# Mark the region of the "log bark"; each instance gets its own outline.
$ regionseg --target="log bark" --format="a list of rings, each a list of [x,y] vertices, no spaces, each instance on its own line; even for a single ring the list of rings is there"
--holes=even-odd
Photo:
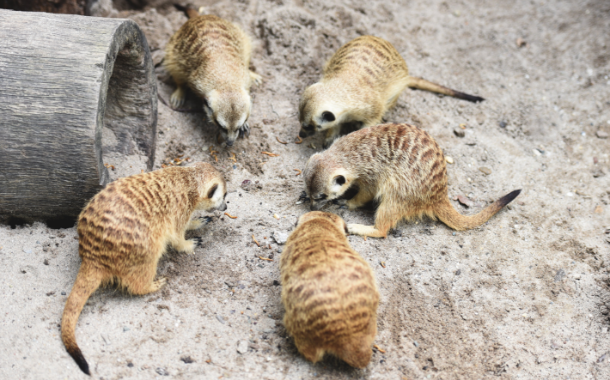
[[[75,14],[84,15],[86,10],[86,4],[92,0],[0,0],[0,8],[24,11],[30,11],[43,12],[56,13]]]
[[[152,169],[156,144],[157,94],[156,81],[148,44],[139,27],[132,20],[108,19],[71,15],[61,15],[0,10],[0,222],[11,223],[36,221],[74,220],[86,202],[110,180],[103,158],[105,153],[118,152],[127,155],[139,153],[148,157],[147,170]],[[118,138],[115,146],[102,145],[102,131],[106,127]]]

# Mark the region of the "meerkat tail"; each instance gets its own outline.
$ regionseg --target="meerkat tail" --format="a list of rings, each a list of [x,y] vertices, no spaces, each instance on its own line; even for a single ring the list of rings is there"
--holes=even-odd
[[[61,330],[62,339],[67,351],[84,373],[90,376],[89,366],[80,349],[77,344],[75,337],[75,330],[78,318],[85,304],[90,296],[101,284],[103,277],[99,271],[85,264],[82,264],[71,292],[67,300],[62,317]]]
[[[513,200],[520,194],[521,190],[520,189],[512,192],[504,196],[477,214],[469,216],[463,215],[457,212],[447,198],[443,203],[437,205],[433,211],[435,216],[452,229],[457,230],[466,230],[474,228],[483,224]]]
[[[185,6],[178,4],[174,4],[174,7],[180,11],[184,12],[189,19],[196,17],[200,15],[198,11],[196,10],[192,4],[189,4]]]
[[[480,102],[484,100],[484,98],[463,93],[434,83],[421,78],[409,76],[407,79],[407,87],[423,90],[425,90],[450,96],[460,99],[465,100],[472,102]]]

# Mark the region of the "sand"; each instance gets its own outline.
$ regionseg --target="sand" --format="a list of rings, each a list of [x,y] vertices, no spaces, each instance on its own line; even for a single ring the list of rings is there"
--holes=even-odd
[[[265,78],[261,86],[253,88],[252,134],[227,151],[215,144],[216,129],[204,121],[203,113],[178,113],[159,103],[159,135],[155,168],[179,156],[212,163],[225,175],[229,185],[228,211],[236,220],[217,212],[208,227],[190,234],[204,238],[194,256],[171,251],[160,262],[159,275],[168,277],[168,284],[160,292],[139,298],[111,289],[97,291],[86,304],[76,329],[77,339],[96,379],[312,379],[610,379],[610,156],[610,84],[610,4],[603,1],[426,1],[244,0],[240,1],[193,1],[197,6],[241,25],[253,38],[252,67]],[[283,326],[278,264],[282,248],[272,237],[273,232],[289,233],[308,205],[296,203],[305,184],[297,172],[322,144],[321,135],[294,144],[298,132],[297,103],[304,88],[318,80],[324,63],[339,46],[362,34],[373,34],[391,41],[406,60],[412,74],[487,99],[478,105],[421,91],[406,90],[385,120],[415,124],[430,133],[455,163],[448,165],[449,197],[466,196],[474,203],[468,208],[453,200],[460,213],[472,214],[513,189],[524,189],[515,201],[480,228],[458,233],[435,221],[403,223],[385,240],[349,236],[350,244],[372,265],[381,294],[375,352],[366,370],[355,370],[331,357],[315,365],[303,360]],[[0,226],[0,294],[2,301],[0,328],[0,379],[86,379],[60,343],[60,317],[80,264],[75,228],[53,229],[38,223],[24,226]],[[129,2],[102,0],[94,10],[99,16],[132,18],[143,28],[158,65],[168,38],[187,20],[166,1],[152,1],[143,9],[129,9]],[[138,155],[125,158],[108,156],[113,179],[139,172],[145,161]],[[329,210],[341,214],[348,223],[374,223],[371,211],[347,211],[332,205]],[[175,86],[163,67],[157,66],[159,94],[167,100]],[[190,98],[187,107],[200,108],[200,102]],[[280,157],[267,157],[262,151],[277,153]],[[465,131],[465,137],[456,136],[454,129]],[[215,147],[218,161],[208,153]],[[263,246],[253,244],[253,234]]]

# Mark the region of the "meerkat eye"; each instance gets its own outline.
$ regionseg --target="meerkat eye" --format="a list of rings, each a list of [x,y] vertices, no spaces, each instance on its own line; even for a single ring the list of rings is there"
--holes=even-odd
[[[213,197],[218,187],[218,185],[216,184],[209,190],[208,195],[208,199],[214,198]]]
[[[326,111],[324,111],[321,116],[323,121],[327,122],[331,122],[336,120],[335,116],[332,112]]]
[[[340,175],[336,177],[335,176],[334,181],[335,183],[340,186],[344,185],[346,182],[346,180],[344,176]]]

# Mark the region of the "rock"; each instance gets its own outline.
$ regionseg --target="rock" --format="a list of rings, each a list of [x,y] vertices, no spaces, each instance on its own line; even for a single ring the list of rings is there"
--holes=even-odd
[[[472,207],[474,204],[474,202],[470,200],[470,199],[463,195],[458,195],[457,198],[459,202],[463,205],[467,207]]]
[[[499,122],[499,126],[502,128],[506,128],[507,124],[507,122],[502,120],[502,121]]]
[[[476,116],[476,120],[479,125],[483,124],[486,120],[486,118],[485,114],[481,113],[480,113]]]
[[[32,250],[30,249],[23,248],[23,252],[27,254],[31,254],[32,252]]]
[[[289,236],[290,235],[286,232],[280,231],[274,231],[272,235],[273,239],[277,242],[276,243],[281,245],[285,244]]]
[[[601,139],[607,139],[609,135],[607,132],[600,130],[599,129],[596,133],[597,137]]]
[[[455,275],[460,275],[461,273],[461,269],[458,269],[455,273]]]
[[[453,132],[457,137],[461,138],[465,137],[465,131],[463,129],[459,128],[454,128]]]
[[[157,373],[162,376],[169,376],[169,372],[164,368],[159,367],[157,368],[156,369],[156,373]]]
[[[194,361],[190,356],[183,356],[179,359],[182,361],[186,364],[190,364],[195,362]]]
[[[445,156],[445,159],[447,163],[452,164],[454,163],[454,159],[453,158],[449,156]]]
[[[521,38],[517,38],[516,43],[517,47],[519,48],[523,47],[527,45],[527,42]]]
[[[554,281],[557,282],[561,282],[566,276],[566,274],[564,270],[563,269],[559,269],[556,274],[554,278]]]
[[[279,286],[280,284],[281,283],[277,280],[273,280],[273,285],[275,286]]]
[[[217,315],[216,316],[217,320],[223,324],[225,324],[225,322],[223,318],[221,317],[223,316]]]
[[[492,171],[490,171],[492,170],[486,167],[480,167],[479,170],[480,171],[484,174],[486,175],[490,175]]]
[[[239,340],[237,346],[237,352],[241,354],[244,354],[248,352],[248,342],[245,340]]]
[[[130,330],[130,328],[126,326],[123,327],[123,332],[126,332]]]

